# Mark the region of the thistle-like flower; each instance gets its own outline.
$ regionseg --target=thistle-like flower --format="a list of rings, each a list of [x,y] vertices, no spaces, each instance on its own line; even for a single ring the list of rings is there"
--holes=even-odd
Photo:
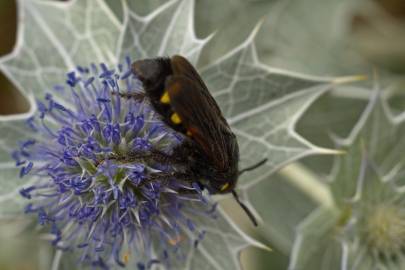
[[[146,269],[159,262],[169,268],[186,256],[186,250],[202,239],[205,232],[198,229],[196,219],[204,215],[215,219],[215,205],[199,187],[195,179],[179,178],[175,176],[183,169],[171,161],[170,157],[175,147],[180,147],[184,137],[165,125],[154,112],[147,99],[131,99],[131,93],[142,92],[142,85],[130,68],[130,60],[126,58],[126,64],[110,70],[105,64],[93,65],[89,68],[78,67],[76,71],[68,73],[66,84],[55,86],[56,95],[47,94],[44,102],[38,101],[38,114],[28,121],[34,138],[22,142],[19,149],[12,154],[21,170],[20,176],[30,175],[35,178],[35,183],[21,190],[21,195],[30,200],[24,212],[37,214],[39,223],[47,227],[54,236],[53,244],[58,248],[80,253],[79,262],[106,269],[115,264],[122,266],[135,265],[140,269]],[[63,96],[63,102],[57,98]]]
[[[350,265],[352,269],[369,268],[374,267],[374,269],[401,269],[405,262],[405,215],[404,211],[405,203],[405,199],[402,193],[397,190],[393,185],[393,178],[384,183],[377,165],[365,156],[362,162],[358,198],[355,197],[353,201],[347,203],[346,209],[350,209],[351,216],[347,221],[341,235],[343,244],[347,249],[347,260],[346,265]]]
[[[330,185],[334,203],[320,208],[312,214],[300,225],[289,270],[307,269],[367,269],[384,270],[404,269],[405,261],[405,197],[403,182],[403,152],[405,144],[403,139],[404,122],[393,118],[389,113],[389,108],[378,91],[373,91],[367,107],[348,138],[344,139],[337,138],[337,144],[347,151],[344,155],[337,157],[332,172]]]

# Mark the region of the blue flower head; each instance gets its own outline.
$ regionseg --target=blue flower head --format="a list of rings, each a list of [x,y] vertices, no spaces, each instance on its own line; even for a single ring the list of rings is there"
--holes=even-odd
[[[13,157],[21,168],[20,176],[29,176],[31,185],[21,190],[20,194],[31,201],[25,208],[26,213],[37,215],[39,223],[47,228],[54,236],[53,245],[62,250],[74,252],[82,263],[98,268],[107,269],[114,265],[125,266],[130,265],[134,269],[147,269],[157,263],[171,269],[187,256],[188,249],[200,241],[205,232],[198,229],[196,220],[203,216],[214,218],[215,207],[201,190],[195,179],[179,176],[180,166],[169,160],[175,146],[179,147],[184,139],[183,135],[174,131],[163,123],[146,99],[132,97],[143,92],[141,83],[131,71],[130,62],[128,58],[126,64],[110,70],[105,64],[93,65],[89,68],[81,67],[67,74],[66,84],[55,86],[56,93],[46,95],[44,101],[38,101],[38,114],[26,122],[32,131],[33,138],[22,142],[18,150],[13,153]],[[170,157],[164,159],[157,156]]]

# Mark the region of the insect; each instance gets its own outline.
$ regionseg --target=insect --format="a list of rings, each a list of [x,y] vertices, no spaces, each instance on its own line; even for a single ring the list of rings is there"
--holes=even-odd
[[[257,221],[251,212],[240,200],[235,190],[236,184],[239,176],[246,171],[252,170],[264,164],[266,159],[250,167],[240,171],[238,170],[239,154],[239,149],[236,137],[223,116],[219,107],[207,88],[199,74],[186,58],[175,54],[172,58],[159,58],[139,60],[132,64],[132,71],[140,80],[143,84],[145,95],[150,101],[155,110],[161,115],[165,123],[174,129],[186,135],[189,139],[176,150],[182,152],[181,156],[188,156],[187,163],[191,174],[200,180],[200,185],[213,194],[232,193],[235,199],[247,214],[256,227]],[[175,152],[172,156],[180,156]]]

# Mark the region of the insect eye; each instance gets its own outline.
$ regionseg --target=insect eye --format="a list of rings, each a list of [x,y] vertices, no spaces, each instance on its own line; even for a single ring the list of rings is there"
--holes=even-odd
[[[226,190],[229,186],[229,183],[226,183],[223,185],[222,186],[220,189],[221,192]]]

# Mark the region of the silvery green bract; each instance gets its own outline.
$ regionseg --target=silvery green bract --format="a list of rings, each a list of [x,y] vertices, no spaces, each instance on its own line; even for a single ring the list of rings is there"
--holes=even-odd
[[[50,102],[64,114],[68,114],[75,105],[57,91],[53,91],[51,96],[46,94],[66,80],[68,72],[94,64],[104,63],[107,70],[116,68],[128,55],[134,60],[149,57],[177,54],[185,55],[193,64],[197,63],[202,50],[212,36],[202,39],[196,37],[194,31],[194,0],[168,1],[146,16],[140,16],[131,1],[106,2],[102,0],[79,0],[63,3],[44,1],[28,0],[18,2],[19,14],[19,29],[16,47],[12,53],[0,59],[0,68],[31,103],[31,109],[26,115],[0,116],[0,167],[2,171],[0,178],[0,216],[13,217],[22,213],[27,197],[32,196],[33,187],[39,180],[37,175],[30,173],[34,167],[30,161],[17,158],[14,162],[10,156],[14,149],[26,150],[31,144],[29,139],[33,134],[27,130],[26,122],[36,113],[40,115],[48,110],[39,104]],[[261,63],[257,55],[254,39],[260,26],[259,24],[244,42],[209,65],[198,69],[238,138],[241,155],[241,167],[245,167],[265,157],[269,159],[265,166],[242,177],[239,183],[240,195],[249,203],[249,195],[253,189],[261,188],[276,170],[293,161],[312,154],[330,154],[335,152],[313,145],[295,132],[295,125],[306,109],[321,95],[332,88],[333,84],[328,81],[270,67]],[[238,257],[241,250],[250,245],[263,246],[244,233],[230,218],[222,208],[218,207],[216,220],[195,216],[193,222],[205,235],[197,248],[188,248],[183,260],[179,260],[176,269],[241,269]],[[114,125],[106,126],[106,133],[113,143],[122,135]],[[272,209],[272,204],[267,208],[254,209],[258,216]],[[128,169],[141,177],[143,172],[140,167]],[[53,265],[57,268],[62,252],[57,252]],[[63,130],[61,140],[67,139],[70,130]],[[97,102],[106,103],[105,96],[98,96]],[[89,170],[88,164],[77,162],[81,168]],[[262,227],[271,229],[272,224],[262,223]],[[40,212],[39,218],[48,218]],[[56,125],[52,120],[47,125]],[[15,163],[24,166],[22,170]],[[112,167],[102,171],[108,172]]]
[[[405,205],[405,195],[403,185],[403,175],[404,119],[403,115],[393,116],[380,91],[376,90],[371,96],[368,104],[359,120],[347,138],[335,138],[337,145],[346,151],[346,154],[336,158],[330,178],[330,183],[334,204],[327,207],[320,207],[303,221],[299,226],[292,253],[289,270],[310,269],[402,269],[405,261],[404,253],[405,221],[404,209]]]

